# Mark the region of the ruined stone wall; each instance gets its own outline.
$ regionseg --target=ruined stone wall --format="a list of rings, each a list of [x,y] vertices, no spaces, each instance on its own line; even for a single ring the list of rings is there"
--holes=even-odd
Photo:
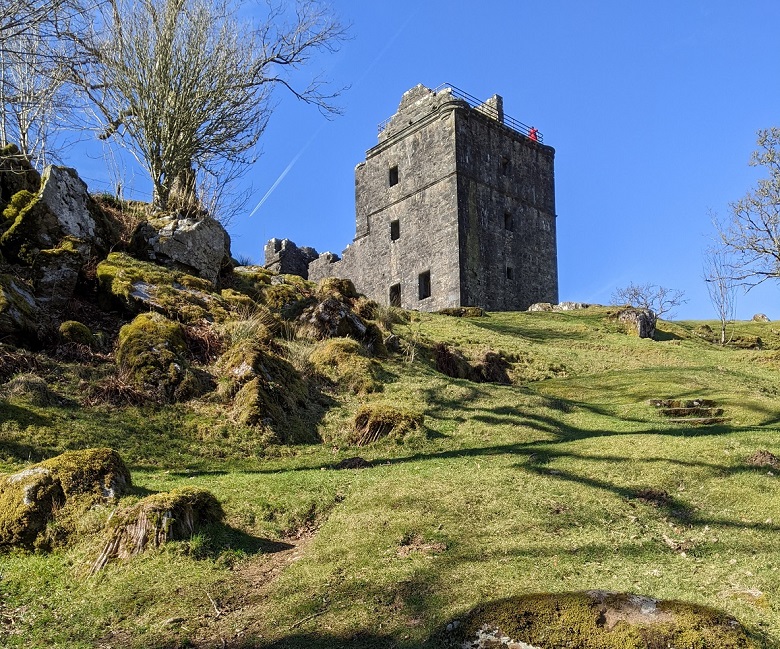
[[[461,304],[482,307],[489,310],[519,310],[539,301],[558,302],[553,160],[554,150],[505,127],[473,110],[457,110],[456,115],[459,219],[460,229]]]
[[[308,268],[311,261],[318,259],[318,254],[315,249],[307,246],[299,247],[293,242],[288,239],[271,238],[264,247],[265,267],[272,271],[284,274],[296,274],[308,280]]]

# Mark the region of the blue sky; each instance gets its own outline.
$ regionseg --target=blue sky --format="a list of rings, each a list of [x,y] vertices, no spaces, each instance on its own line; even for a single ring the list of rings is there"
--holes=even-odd
[[[432,88],[446,81],[479,98],[502,94],[506,114],[538,128],[555,151],[560,300],[607,303],[615,287],[648,282],[684,290],[690,302],[676,311],[679,318],[714,318],[702,277],[702,252],[713,233],[709,213],[727,214],[729,202],[739,199],[761,175],[748,165],[758,129],[780,125],[780,38],[780,1],[658,0],[651,3],[620,0],[481,0],[398,0],[388,1],[332,0],[331,7],[351,29],[352,38],[337,53],[316,61],[300,78],[323,70],[336,87],[349,86],[340,99],[345,114],[328,122],[313,108],[279,92],[278,105],[262,141],[263,154],[245,178],[254,192],[245,212],[232,221],[233,254],[262,262],[264,241],[273,236],[339,253],[354,237],[354,167],[376,142],[377,124],[394,112],[404,91],[421,82]],[[775,281],[738,298],[738,318],[747,319],[759,311],[780,320],[779,284]],[[291,164],[289,171],[252,217],[248,214]],[[90,187],[100,189],[100,172],[91,171]],[[143,192],[144,180],[128,181]]]

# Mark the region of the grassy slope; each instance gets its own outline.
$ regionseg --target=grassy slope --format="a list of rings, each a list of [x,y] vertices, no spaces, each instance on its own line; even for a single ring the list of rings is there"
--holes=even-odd
[[[191,484],[209,489],[224,503],[229,525],[211,541],[206,535],[86,577],[97,544],[92,536],[70,550],[43,555],[12,554],[0,557],[0,640],[10,647],[150,646],[223,646],[307,647],[420,646],[434,628],[483,601],[522,593],[599,588],[688,600],[724,609],[748,625],[769,646],[780,645],[779,477],[744,460],[760,448],[780,456],[778,385],[780,335],[771,324],[741,323],[739,334],[761,336],[770,350],[720,349],[690,334],[699,323],[666,324],[659,343],[622,335],[600,312],[492,314],[485,318],[461,319],[422,314],[395,331],[422,346],[444,339],[468,354],[488,347],[515,355],[516,386],[500,386],[450,379],[434,371],[419,352],[413,362],[399,356],[383,363],[390,380],[382,393],[342,399],[321,422],[322,446],[262,450],[247,431],[215,425],[209,408],[91,413],[76,409],[7,404],[0,409],[0,448],[6,470],[22,467],[24,459],[80,445],[111,444],[127,458],[140,493]],[[426,412],[427,435],[355,449],[343,444],[351,415],[361,403],[373,400],[400,404]],[[667,397],[716,399],[726,410],[726,424],[697,428],[664,422],[646,400]],[[357,454],[378,464],[370,471],[330,471],[337,460]],[[318,526],[318,532],[300,546],[298,561],[274,560],[291,554],[289,534]],[[636,497],[642,489],[663,490],[668,496],[649,502]],[[107,512],[95,512],[84,531],[95,528]]]

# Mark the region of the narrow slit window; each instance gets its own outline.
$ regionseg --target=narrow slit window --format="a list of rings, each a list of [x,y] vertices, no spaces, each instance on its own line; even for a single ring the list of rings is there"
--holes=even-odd
[[[390,306],[401,307],[401,283],[390,286],[389,293],[389,300]]]
[[[513,280],[514,278],[514,270],[512,267],[508,266],[506,268],[506,279],[509,280]]]
[[[510,232],[514,231],[514,227],[513,216],[511,212],[504,212],[504,229]]]
[[[501,164],[501,174],[505,176],[509,175],[511,167],[511,163],[509,158],[505,156],[502,156],[500,166]]]
[[[431,280],[430,271],[426,271],[420,274],[418,279],[419,289],[419,299],[421,300],[427,298],[431,296]]]
[[[400,220],[393,220],[390,224],[390,237],[392,241],[398,240],[400,237]]]
[[[394,186],[398,184],[399,180],[399,176],[398,165],[389,168],[389,186]]]

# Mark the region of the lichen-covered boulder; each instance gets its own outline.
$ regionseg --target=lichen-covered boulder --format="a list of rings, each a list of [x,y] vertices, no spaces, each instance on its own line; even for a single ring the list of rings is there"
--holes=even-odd
[[[665,601],[636,595],[598,591],[526,595],[481,605],[460,619],[451,622],[437,634],[437,645],[456,649],[481,649],[507,647],[518,649],[541,649],[563,647],[571,649],[654,649],[660,647],[695,647],[703,649],[758,649],[758,645],[735,619],[721,612],[699,605],[675,601]]]
[[[143,499],[133,506],[120,511],[112,518],[108,532],[108,540],[92,568],[93,572],[100,570],[113,558],[126,559],[139,554],[148,548],[157,548],[169,541],[189,539],[202,528],[220,522],[224,517],[224,512],[218,500],[207,490],[189,487],[185,487],[168,492],[151,495]]]
[[[6,221],[11,223],[0,238],[0,248],[9,259],[23,263],[32,263],[39,251],[57,248],[65,237],[69,237],[85,242],[91,251],[101,256],[118,240],[118,230],[113,221],[103,213],[89,194],[86,185],[78,176],[75,170],[63,167],[50,166],[45,170],[41,180],[41,188],[37,193],[23,192],[12,198],[10,206],[3,213]]]
[[[752,321],[759,322],[770,322],[770,319],[765,314],[761,313],[757,313],[752,316]]]
[[[57,542],[64,542],[73,530],[73,518],[98,502],[113,501],[125,492],[131,484],[130,474],[119,455],[111,449],[99,448],[79,451],[71,451],[32,466],[17,473],[0,477],[0,548],[19,547],[30,549],[47,547]],[[56,519],[59,523],[54,530],[50,530],[50,523]]]
[[[124,253],[112,253],[97,266],[97,277],[103,302],[108,305],[118,305],[131,313],[154,310],[182,322],[189,323],[204,319],[210,321],[224,321],[228,316],[230,304],[218,294],[210,281],[148,262],[140,261]]]
[[[620,311],[617,315],[617,320],[625,326],[628,332],[641,338],[653,339],[655,336],[655,331],[657,318],[655,314],[651,309],[628,307]]]
[[[545,302],[543,303],[534,303],[528,307],[527,311],[532,312],[549,312],[553,311],[553,304]]]
[[[211,217],[195,218],[173,214],[150,219],[138,225],[131,236],[130,251],[138,258],[160,264],[216,282],[219,272],[231,264],[229,235],[221,224]]]
[[[31,288],[24,283],[18,278],[11,275],[0,275],[0,339],[22,346],[29,346],[33,343],[37,343],[38,332],[43,319],[40,307],[33,294]]]
[[[189,359],[189,353],[182,326],[160,314],[152,312],[139,315],[130,323],[122,327],[119,332],[116,359],[119,366],[131,376],[136,385],[153,394],[163,401],[170,402],[184,400],[190,397],[203,394],[211,388],[208,376],[192,368]]]

